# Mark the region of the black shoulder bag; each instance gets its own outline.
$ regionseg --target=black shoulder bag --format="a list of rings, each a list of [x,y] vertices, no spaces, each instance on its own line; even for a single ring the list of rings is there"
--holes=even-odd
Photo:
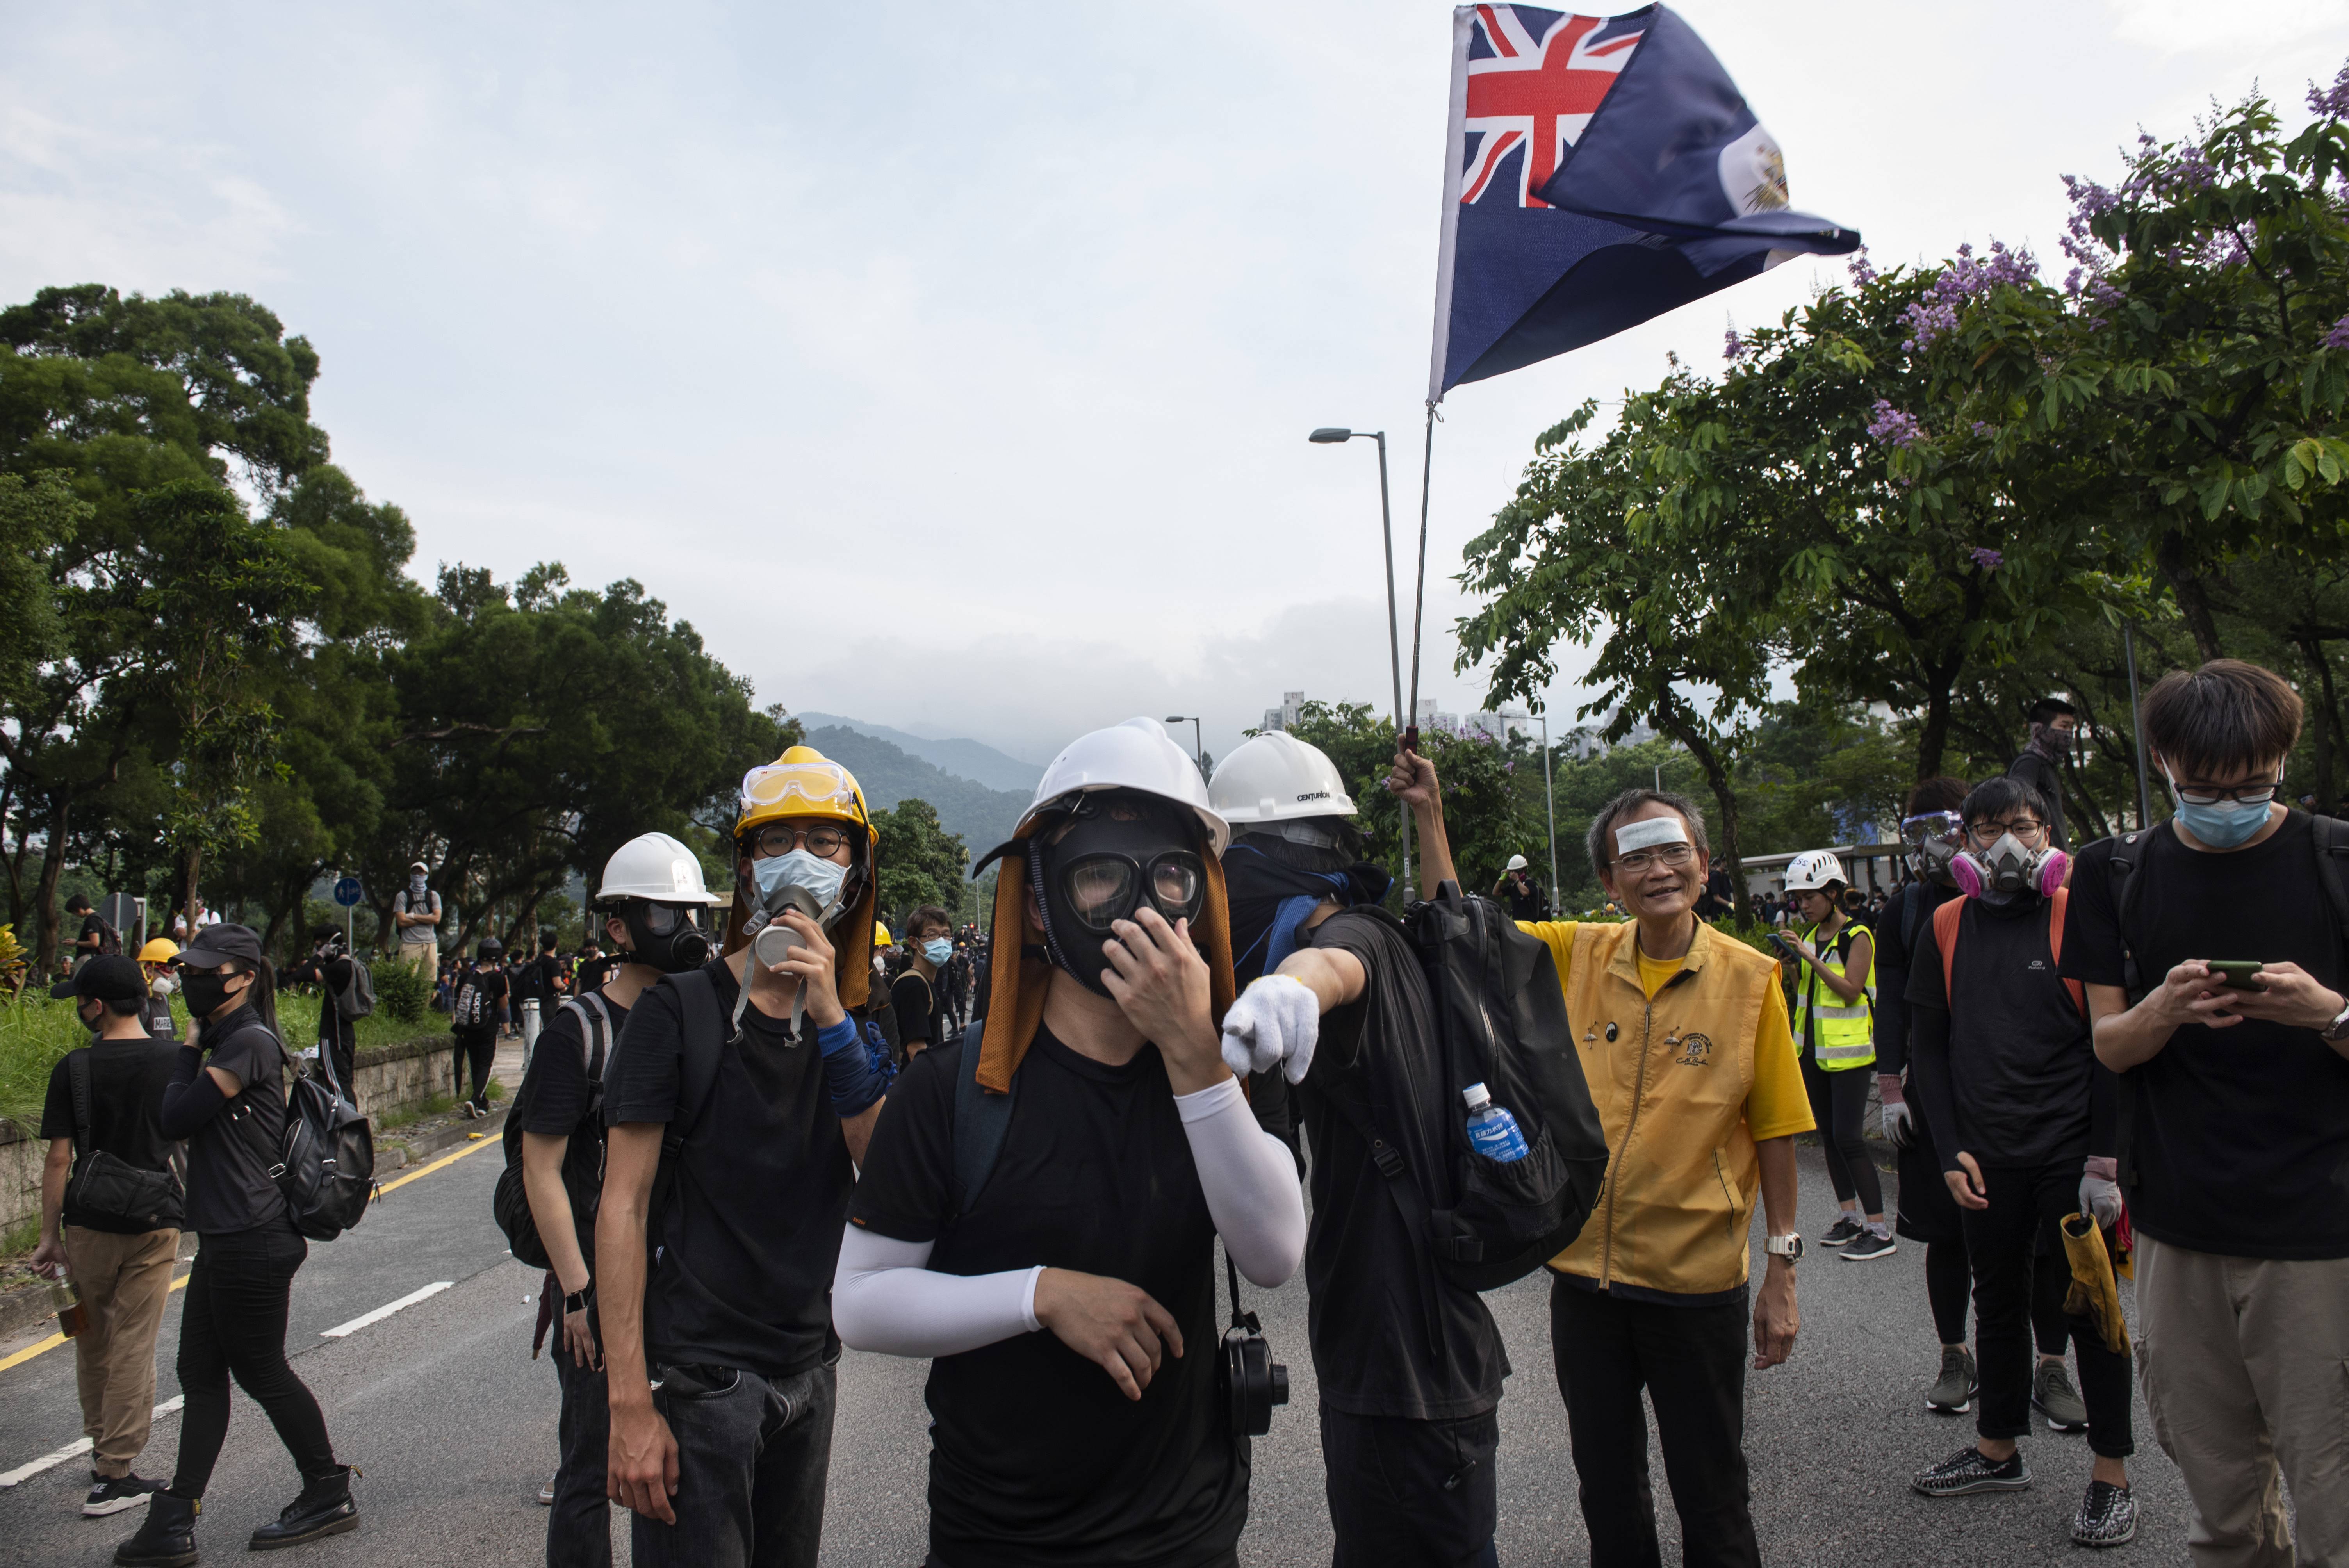
[[[89,1053],[87,1047],[71,1051],[67,1059],[74,1117],[75,1167],[65,1194],[65,1203],[75,1210],[85,1224],[94,1219],[102,1222],[101,1227],[134,1232],[179,1228],[183,1219],[183,1192],[177,1179],[169,1171],[140,1169],[107,1150],[91,1148]]]

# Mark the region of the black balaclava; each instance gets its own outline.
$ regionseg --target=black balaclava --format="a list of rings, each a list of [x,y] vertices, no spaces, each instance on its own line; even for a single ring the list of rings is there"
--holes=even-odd
[[[1382,902],[1393,880],[1384,868],[1361,859],[1361,832],[1350,820],[1333,817],[1304,820],[1265,830],[1245,826],[1223,858],[1231,920],[1236,985],[1242,988],[1275,968],[1294,950],[1301,923],[1324,899],[1347,906]]]
[[[708,962],[713,951],[709,937],[699,922],[699,906],[666,903],[631,898],[620,903],[615,911],[625,924],[633,947],[625,956],[631,962],[642,963],[665,974],[681,974],[698,968]]]
[[[1042,830],[1027,841],[1030,892],[1040,912],[1051,962],[1099,995],[1110,995],[1102,976],[1109,966],[1102,949],[1111,919],[1131,919],[1145,897],[1170,923],[1183,918],[1197,919],[1206,895],[1197,818],[1154,797],[1123,789],[1079,796],[1069,816],[1071,825]],[[1107,857],[1087,879],[1102,894],[1083,919],[1070,873],[1093,857]],[[1123,869],[1123,886],[1111,887]],[[1129,811],[1133,820],[1121,820],[1116,814]]]

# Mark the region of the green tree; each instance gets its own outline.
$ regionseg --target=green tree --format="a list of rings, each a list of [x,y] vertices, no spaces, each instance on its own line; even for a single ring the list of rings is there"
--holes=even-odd
[[[895,929],[914,908],[934,903],[951,912],[960,909],[969,852],[961,836],[944,830],[936,810],[923,799],[908,798],[891,809],[873,813],[880,870],[879,907]]]

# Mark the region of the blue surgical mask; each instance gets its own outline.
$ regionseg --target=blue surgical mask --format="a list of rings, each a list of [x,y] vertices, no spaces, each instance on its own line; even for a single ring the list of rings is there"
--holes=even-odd
[[[812,896],[827,918],[834,909],[845,877],[845,868],[797,847],[781,856],[752,861],[752,876],[761,895],[761,905],[772,915],[785,907],[776,896],[785,887],[798,887]]]
[[[951,941],[944,938],[935,938],[925,941],[922,950],[924,957],[934,965],[942,966],[950,960],[952,954]]]
[[[2174,776],[2164,767],[2172,790],[2178,820],[2196,839],[2219,850],[2239,848],[2261,830],[2269,819],[2269,801],[2250,802],[2234,800],[2200,804],[2187,801],[2179,795]]]

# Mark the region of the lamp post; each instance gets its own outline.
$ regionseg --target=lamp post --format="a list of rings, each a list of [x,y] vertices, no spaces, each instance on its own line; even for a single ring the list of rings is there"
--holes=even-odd
[[[1403,704],[1399,648],[1399,624],[1393,567],[1386,437],[1384,431],[1357,432],[1346,428],[1326,427],[1314,429],[1308,438],[1314,444],[1344,444],[1355,438],[1372,438],[1378,454],[1386,581],[1389,607],[1391,655],[1395,732],[1399,750],[1408,729]],[[1405,903],[1413,896],[1415,889],[1412,874],[1412,824],[1408,808],[1401,811],[1401,833]]]
[[[1204,758],[1201,721],[1197,716],[1167,716],[1164,722],[1171,725],[1190,722],[1195,726],[1195,764],[1198,766],[1204,778],[1206,772]]]
[[[1556,830],[1554,794],[1552,788],[1549,738],[1547,734],[1546,715],[1504,713],[1500,717],[1506,718],[1522,718],[1541,724],[1549,861],[1552,876],[1551,895],[1553,913],[1557,912],[1559,894],[1559,882]]]

